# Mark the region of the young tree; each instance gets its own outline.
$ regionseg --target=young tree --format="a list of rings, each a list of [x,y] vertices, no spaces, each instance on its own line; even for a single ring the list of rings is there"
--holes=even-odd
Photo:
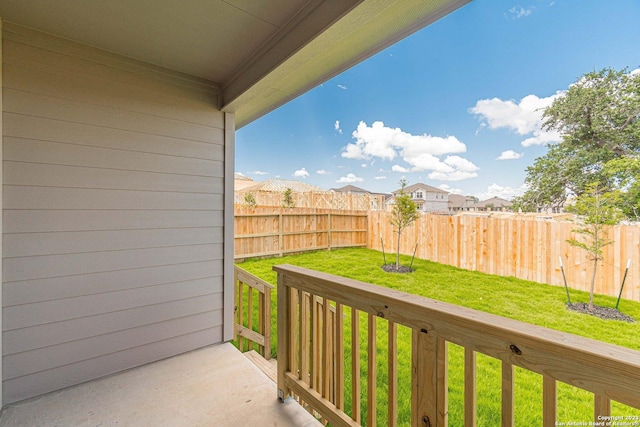
[[[292,195],[293,192],[291,188],[286,188],[283,194],[283,204],[282,206],[286,208],[294,208],[295,206],[295,202]]]
[[[257,202],[253,193],[249,192],[244,195],[244,201],[248,208],[254,208],[257,206]]]
[[[570,207],[570,210],[583,217],[584,227],[573,230],[577,233],[582,236],[582,240],[570,239],[566,241],[571,245],[580,248],[588,252],[593,262],[593,269],[590,287],[589,309],[593,311],[594,305],[593,299],[594,297],[595,281],[598,261],[602,260],[602,248],[614,242],[607,237],[608,226],[618,224],[622,216],[622,212],[618,207],[618,193],[614,191],[612,192],[606,192],[599,188],[596,184],[588,185],[585,192],[576,200],[575,204]]]
[[[515,200],[515,209],[531,210],[559,206],[570,196],[579,197],[589,185],[594,183],[603,188],[626,190],[614,176],[607,171],[609,162],[619,159],[632,159],[640,156],[640,73],[629,73],[627,69],[620,70],[605,69],[585,74],[573,84],[543,112],[543,129],[557,131],[562,135],[562,141],[551,146],[547,154],[537,159],[527,170],[526,182],[529,187],[525,194]]]
[[[409,194],[404,193],[404,189],[407,185],[407,181],[403,178],[400,182],[401,187],[400,194],[395,196],[395,205],[394,205],[391,213],[390,222],[397,233],[396,270],[399,270],[400,264],[400,244],[402,231],[419,217],[419,213],[416,205]]]

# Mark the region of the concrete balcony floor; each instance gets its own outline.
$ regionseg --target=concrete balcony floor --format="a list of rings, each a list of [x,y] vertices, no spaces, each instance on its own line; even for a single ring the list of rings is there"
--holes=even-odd
[[[228,343],[209,347],[76,386],[7,406],[0,417],[0,427],[17,426],[170,426],[174,427],[215,426],[296,426],[315,427],[321,425],[292,399],[282,404],[277,400],[276,384],[234,347]]]

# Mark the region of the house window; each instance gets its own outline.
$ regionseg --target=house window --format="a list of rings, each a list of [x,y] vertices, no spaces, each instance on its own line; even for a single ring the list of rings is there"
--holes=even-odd
[[[416,204],[416,206],[417,210],[422,211],[423,209],[423,204],[421,203],[420,203]]]
[[[416,191],[415,194],[415,198],[419,199],[423,199],[424,198],[423,193],[422,191]]]

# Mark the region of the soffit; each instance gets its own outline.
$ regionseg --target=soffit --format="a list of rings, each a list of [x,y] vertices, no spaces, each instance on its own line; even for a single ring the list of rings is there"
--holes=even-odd
[[[221,89],[223,110],[236,113],[236,127],[241,127],[459,7],[470,0],[193,0],[187,2],[176,0],[0,0],[0,17],[4,20],[212,82]]]

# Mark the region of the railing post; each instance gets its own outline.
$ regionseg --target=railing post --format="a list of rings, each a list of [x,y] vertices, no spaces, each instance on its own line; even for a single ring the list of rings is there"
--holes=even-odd
[[[282,273],[278,273],[277,283],[278,287],[277,294],[277,311],[278,339],[277,359],[278,375],[278,397],[282,403],[291,394],[291,390],[285,385],[285,374],[289,371],[290,337],[290,328],[293,326],[289,324],[291,305],[291,288],[285,284],[284,276]]]
[[[269,287],[265,287],[263,298],[264,298],[263,310],[262,314],[263,318],[262,320],[263,328],[262,333],[264,337],[264,355],[263,353],[264,358],[268,360],[271,359],[271,290]]]
[[[437,338],[433,332],[429,332],[425,329],[414,329],[412,331],[412,400],[411,409],[412,427],[436,427],[438,418],[437,397],[437,346],[438,342]]]

